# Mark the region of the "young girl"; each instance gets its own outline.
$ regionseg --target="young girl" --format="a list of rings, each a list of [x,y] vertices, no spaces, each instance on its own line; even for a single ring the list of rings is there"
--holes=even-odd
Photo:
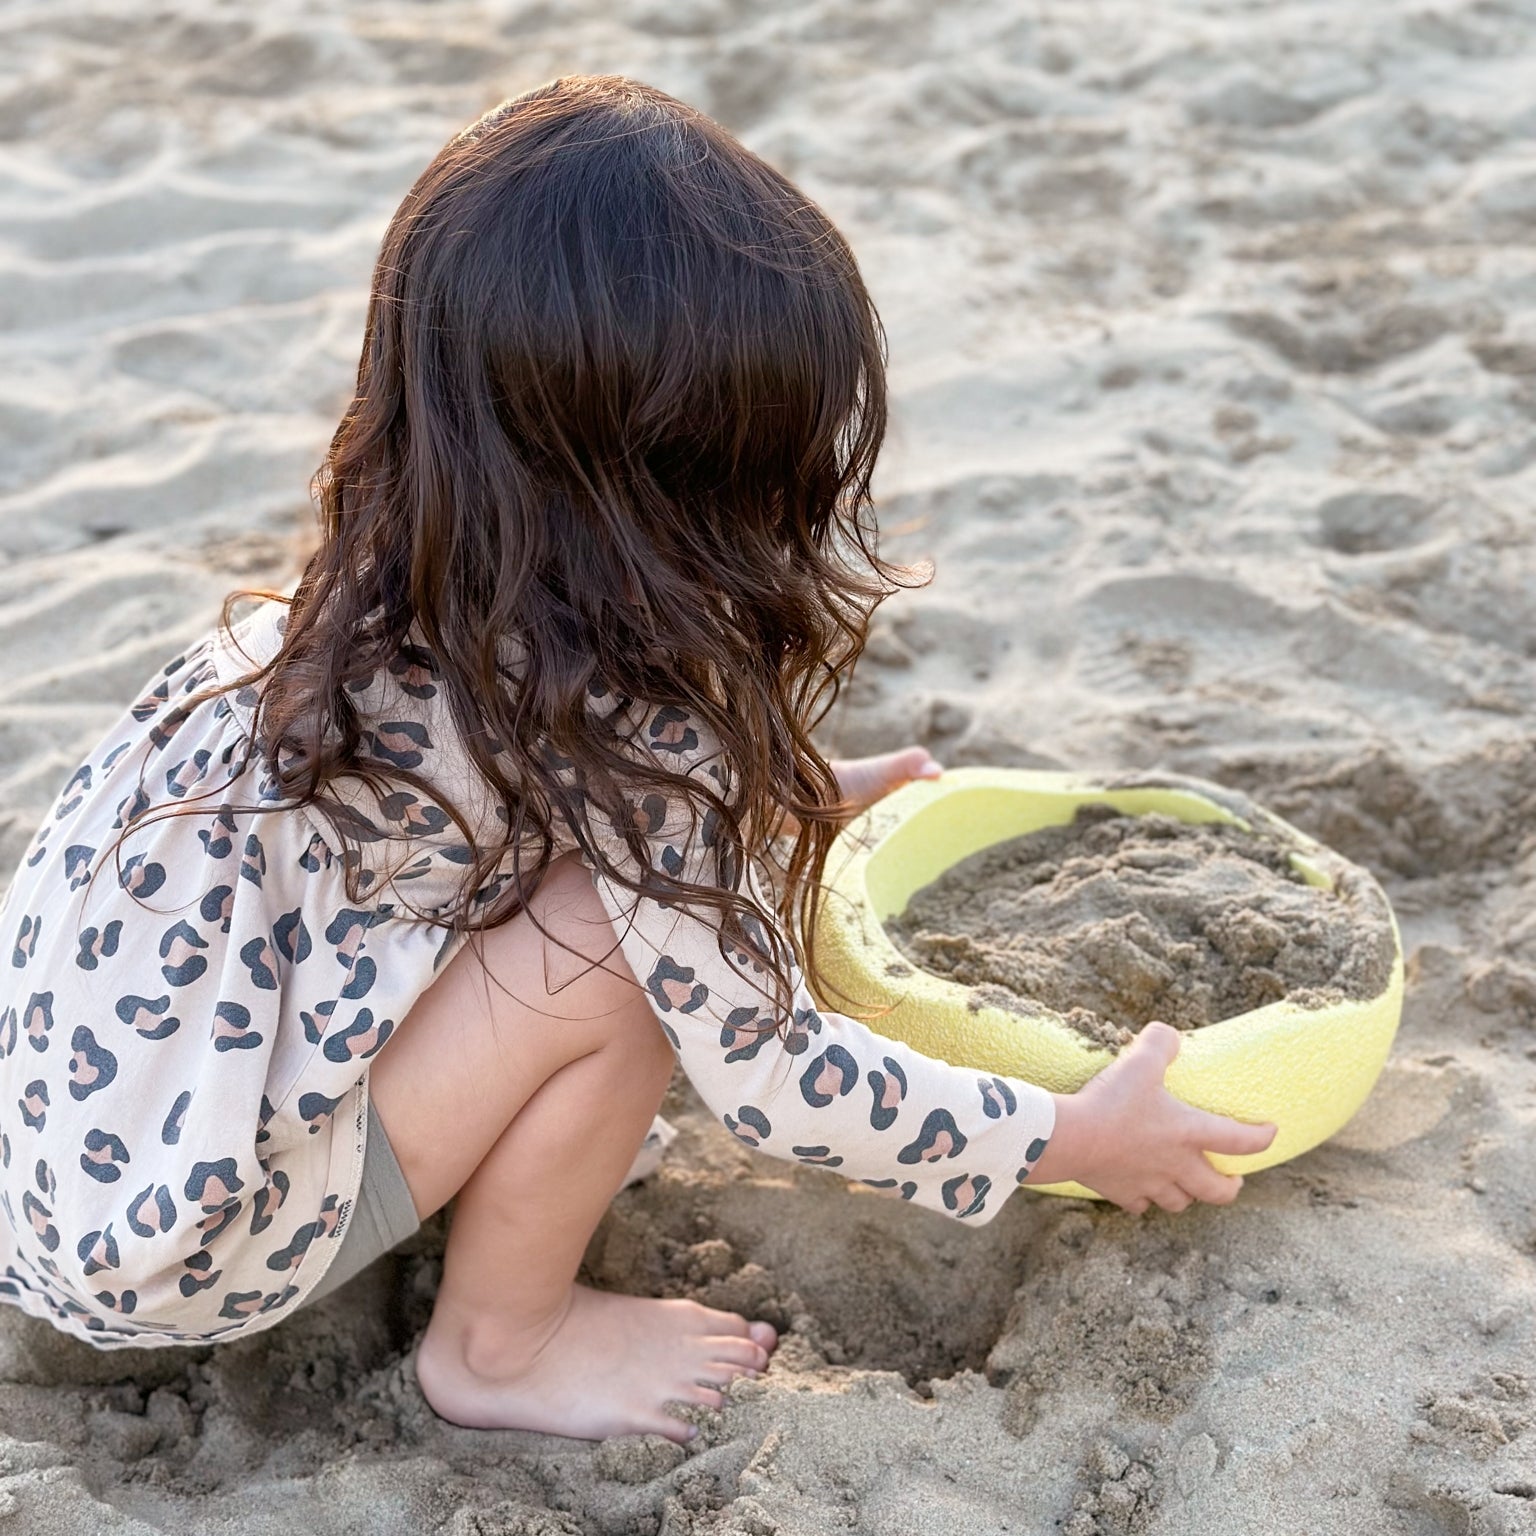
[[[770,1326],[687,1302],[598,1293],[573,1284],[587,1240],[644,1143],[676,1059],[732,1134],[772,1155],[814,1164],[978,1226],[1018,1183],[1077,1179],[1133,1212],[1236,1196],[1202,1153],[1259,1151],[1273,1133],[1192,1110],[1162,1089],[1178,1037],[1157,1024],[1082,1092],[1067,1097],[930,1059],[814,1002],[805,982],[822,863],[842,822],[907,778],[940,771],[920,749],[829,765],[809,736],[860,651],[871,611],[902,577],[874,552],[868,482],[885,424],[882,333],[847,246],[817,207],[708,119],[653,88],[604,76],[558,80],[500,106],[450,142],[412,189],[387,231],[374,282],[357,388],[318,478],[322,542],[296,585],[168,663],[70,779],[15,875],[0,921],[12,951],[0,1020],[0,1293],[19,1307],[101,1347],[208,1342],[268,1328],[348,1277],[454,1200],[441,1287],[415,1362],[424,1396],[448,1420],[584,1436],[692,1433],[669,1404],[719,1405],[732,1378],[764,1370],[777,1340]]]

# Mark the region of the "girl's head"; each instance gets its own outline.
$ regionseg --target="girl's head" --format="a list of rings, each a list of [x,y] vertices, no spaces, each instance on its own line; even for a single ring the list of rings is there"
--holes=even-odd
[[[463,652],[500,627],[526,628],[553,599],[582,660],[635,683],[636,636],[686,659],[747,668],[794,610],[825,611],[840,596],[820,560],[863,503],[886,420],[881,330],[850,250],[826,217],[785,179],[705,116],[657,90],[615,76],[557,80],[497,107],[450,142],[416,183],[389,226],[376,270],[357,392],[321,474],[325,535],[392,613],[409,605],[433,642]]]
[[[467,745],[525,835],[571,812],[551,787],[540,741],[577,763],[596,795],[619,763],[585,707],[590,685],[696,712],[720,737],[734,777],[730,805],[713,804],[696,783],[678,787],[723,818],[721,880],[789,808],[801,821],[786,901],[818,873],[834,832],[835,781],[809,735],[862,647],[868,616],[897,573],[874,553],[869,480],[886,422],[882,330],[847,244],[814,203],[707,117],[660,91],[616,76],[562,78],[504,103],[452,139],[417,181],[388,227],[375,275],[357,387],[317,478],[322,539],[294,596],[285,641],[262,690],[262,734],[301,766],[287,770],[292,792],[312,796],[362,750],[347,687],[388,660],[414,623],[432,652]],[[514,680],[497,663],[504,638],[528,657]],[[743,902],[699,892],[698,899],[740,912]],[[487,869],[504,850],[481,845]]]

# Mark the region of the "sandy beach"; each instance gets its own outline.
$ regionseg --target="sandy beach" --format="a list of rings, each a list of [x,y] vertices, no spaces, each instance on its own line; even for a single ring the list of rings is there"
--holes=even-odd
[[[1403,1030],[1374,1096],[1332,1143],[1250,1180],[1235,1207],[1137,1218],[1094,1204],[1021,1194],[980,1231],[747,1151],[676,1084],[667,1113],[682,1130],[659,1174],[620,1195],[587,1257],[596,1283],[752,1310],[788,1331],[767,1377],[741,1384],[691,1447],[457,1430],[426,1408],[408,1362],[440,1274],[442,1218],[327,1301],[268,1332],[215,1349],[99,1353],[0,1307],[0,1528],[43,1535],[982,1536],[1515,1536],[1536,1530],[1536,588],[1536,5],[1495,3],[1052,0],[586,0],[167,1],[17,0],[0,13],[0,804],[0,881],[8,877],[64,779],[149,674],[210,627],[227,590],[289,580],[310,514],[307,487],[355,370],[369,270],[387,217],[441,142],[495,101],[559,73],[626,72],[700,105],[800,183],[848,233],[889,331],[895,419],[876,485],[889,554],[936,562],[933,584],[890,601],[824,743],[843,754],[924,742],[946,763],[1177,771],[1235,786],[1378,875],[1396,907],[1410,973]]]

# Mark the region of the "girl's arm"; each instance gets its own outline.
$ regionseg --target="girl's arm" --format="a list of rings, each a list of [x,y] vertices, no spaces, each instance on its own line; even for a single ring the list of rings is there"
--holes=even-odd
[[[703,1101],[741,1141],[784,1159],[827,1167],[905,1199],[974,1223],[987,1222],[1046,1149],[1055,1119],[1054,1097],[1032,1084],[952,1066],[876,1033],[858,1020],[817,1007],[797,967],[791,969],[792,998],[783,1015],[774,1012],[770,976],[758,958],[741,949],[723,953],[713,913],[640,896],[597,874],[596,883],[626,960]],[[624,712],[632,752],[650,754],[674,773],[684,773],[718,793],[727,778],[719,750],[702,728],[675,707],[654,712],[637,704]],[[684,796],[668,798],[663,816],[655,797],[643,792],[632,824],[644,827],[652,865],[688,883],[707,884],[717,878],[710,828],[696,823]],[[609,862],[638,881],[640,872],[625,841],[594,814],[591,828]],[[758,870],[743,873],[742,890],[772,913]]]
[[[875,1033],[858,1020],[817,1007],[797,969],[788,1014],[772,1013],[766,970],[746,951],[722,956],[714,924],[683,910],[634,895],[599,876],[596,883],[626,960],[702,1100],[740,1140],[776,1157],[826,1167],[918,1204],[979,1224],[987,1221],[1046,1151],[1055,1120],[1055,1099],[1042,1089],[1013,1079],[954,1067]],[[690,851],[671,841],[668,845],[691,862]]]
[[[825,1167],[957,1218],[984,1224],[1018,1183],[1077,1179],[1127,1207],[1232,1198],[1240,1182],[1217,1174],[1200,1150],[1258,1150],[1273,1135],[1196,1111],[1173,1100],[1160,1085],[1170,1055],[1160,1025],[1080,1094],[1063,1097],[1017,1079],[952,1066],[874,1032],[858,1020],[817,1007],[797,969],[787,1018],[771,1013],[766,973],[746,952],[722,955],[715,925],[681,907],[639,897],[599,876],[597,884],[623,953],[701,1097],[738,1138],[775,1156]],[[697,884],[710,880],[713,857],[680,796],[660,826],[647,814],[653,863]],[[680,737],[693,741],[679,762],[679,711],[673,709],[661,733],[648,724],[637,740],[667,739],[668,766],[702,776],[719,761],[689,722]],[[634,867],[624,841],[610,832],[603,840],[606,856],[619,868]],[[745,879],[765,910],[771,910],[750,870]],[[1063,1146],[1051,1145],[1059,1124]]]

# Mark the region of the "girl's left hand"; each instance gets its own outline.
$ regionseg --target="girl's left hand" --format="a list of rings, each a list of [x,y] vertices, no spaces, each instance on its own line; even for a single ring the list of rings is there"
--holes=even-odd
[[[861,758],[830,761],[843,798],[852,803],[851,817],[913,780],[938,778],[944,770],[922,746],[911,746],[897,751]],[[781,812],[774,837],[797,836],[799,824],[790,814]]]
[[[914,746],[875,756],[831,762],[842,795],[861,811],[913,780],[938,778],[944,770],[923,746]]]

